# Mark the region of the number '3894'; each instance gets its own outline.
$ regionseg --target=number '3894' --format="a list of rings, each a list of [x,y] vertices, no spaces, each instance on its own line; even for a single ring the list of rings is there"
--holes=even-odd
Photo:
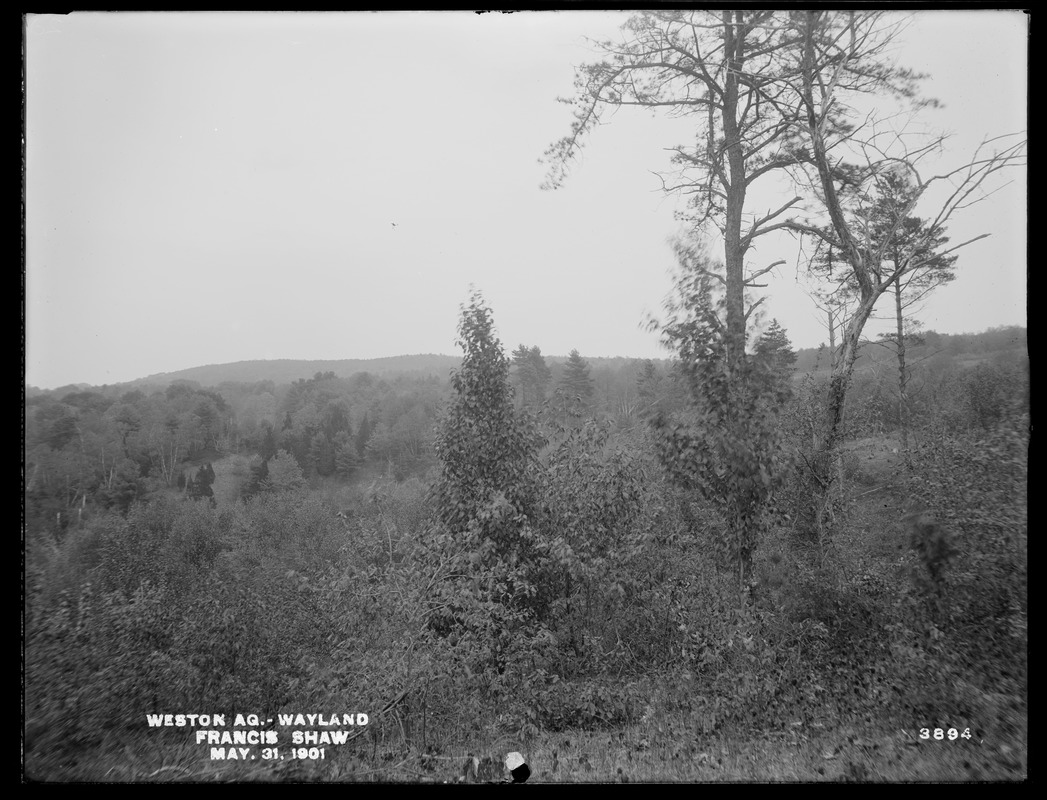
[[[928,739],[941,740],[947,739],[951,741],[958,738],[971,739],[971,733],[969,728],[965,728],[961,733],[955,728],[944,729],[940,728],[928,729],[930,728],[920,728],[919,738],[926,740]]]

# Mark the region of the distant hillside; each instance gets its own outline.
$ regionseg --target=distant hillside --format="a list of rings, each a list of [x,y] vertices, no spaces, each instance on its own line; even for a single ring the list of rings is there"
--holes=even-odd
[[[275,360],[257,360],[196,367],[174,372],[154,374],[125,384],[128,388],[150,385],[159,386],[182,380],[193,381],[203,386],[217,386],[224,382],[245,383],[272,381],[278,385],[311,378],[318,372],[332,372],[339,377],[347,378],[357,373],[366,372],[376,375],[403,373],[431,375],[443,378],[462,361],[460,357],[434,354],[422,354],[369,359],[307,360],[279,359]]]
[[[1023,359],[1028,356],[1028,329],[1021,326],[1000,326],[978,333],[942,334],[932,331],[921,332],[917,341],[906,344],[910,364],[915,365],[928,358],[940,354],[949,356],[962,363],[973,364],[990,354],[1012,352]],[[801,348],[796,351],[795,373],[800,374],[815,371],[827,372],[829,368],[829,353],[819,348]],[[862,347],[855,365],[856,372],[896,359],[893,349],[881,347],[872,342],[866,342]]]
[[[298,380],[312,378],[316,373],[333,372],[337,377],[348,378],[363,371],[379,377],[399,374],[430,375],[443,379],[461,363],[461,357],[435,354],[420,354],[368,359],[316,360],[257,360],[196,367],[173,372],[154,374],[120,386],[127,389],[151,387],[160,388],[177,381],[192,381],[203,387],[215,387],[225,382],[238,383],[253,383],[261,381],[271,381],[277,385],[288,384]],[[594,357],[585,359],[595,371],[604,368],[618,369],[628,362],[640,363],[641,360],[621,357]],[[567,360],[567,356],[546,356],[547,363],[554,369]],[[663,359],[655,359],[655,363],[661,363]]]
[[[191,381],[203,387],[216,387],[224,383],[254,383],[271,380],[275,385],[285,385],[326,371],[344,379],[364,371],[376,376],[394,376],[398,374],[429,376],[445,379],[461,362],[461,356],[433,354],[419,354],[369,359],[313,360],[256,360],[197,367],[173,372],[157,374],[109,387],[113,391],[125,391],[138,388],[148,391],[162,389],[176,381]],[[940,353],[973,364],[988,354],[1012,351],[1024,358],[1028,357],[1027,329],[1019,325],[989,329],[979,333],[941,334],[931,331],[922,333],[922,343],[908,346],[912,364]],[[818,348],[801,348],[796,350],[795,371],[799,376],[810,371],[828,371],[828,354]],[[638,367],[645,359],[622,357],[591,357],[581,353],[592,369],[594,378],[602,373],[617,372],[631,365]],[[891,351],[866,343],[855,366],[858,372],[893,358]],[[26,399],[46,394],[60,395],[95,388],[82,383],[49,390],[26,386]],[[546,354],[545,359],[555,376],[568,357]],[[669,364],[668,358],[649,359],[659,365]]]

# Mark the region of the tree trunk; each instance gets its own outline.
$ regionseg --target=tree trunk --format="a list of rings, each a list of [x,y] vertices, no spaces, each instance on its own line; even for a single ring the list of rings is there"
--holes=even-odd
[[[818,487],[814,499],[817,538],[821,557],[825,558],[825,552],[833,524],[833,517],[831,503],[834,475],[838,487],[842,485],[842,460],[838,451],[838,442],[842,435],[846,395],[859,351],[861,333],[868,318],[872,313],[876,297],[871,296],[861,302],[856,312],[843,332],[839,357],[830,380],[827,407],[828,424],[824,439],[812,465]]]
[[[828,414],[829,426],[822,444],[822,453],[830,453],[835,450],[842,430],[846,393],[853,374],[854,364],[859,353],[861,333],[868,318],[871,314],[875,303],[875,296],[862,301],[858,309],[843,332],[837,364],[830,381],[828,404]]]
[[[827,309],[828,322],[829,342],[830,370],[835,369],[836,361],[836,330],[835,317],[831,307]]]
[[[744,354],[745,341],[744,280],[744,261],[745,249],[742,244],[741,228],[746,189],[744,156],[737,118],[738,108],[738,78],[744,63],[743,11],[723,11],[725,53],[728,59],[729,69],[724,81],[722,116],[728,165],[728,183],[725,187],[726,197],[724,244],[726,292],[726,322],[728,338],[728,364],[731,371]]]
[[[897,344],[897,353],[899,376],[898,413],[902,450],[908,463],[909,448],[906,386],[907,382],[906,355],[903,321],[902,291],[900,279],[895,281],[894,290],[895,298]]]

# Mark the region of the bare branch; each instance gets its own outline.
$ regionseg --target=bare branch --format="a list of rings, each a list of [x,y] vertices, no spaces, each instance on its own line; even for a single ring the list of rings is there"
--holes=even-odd
[[[753,303],[745,313],[744,316],[747,322],[749,318],[759,305],[763,303],[766,297],[761,297]]]
[[[767,273],[776,267],[786,263],[785,259],[781,259],[746,277],[745,282],[745,286],[757,286],[751,282]]]

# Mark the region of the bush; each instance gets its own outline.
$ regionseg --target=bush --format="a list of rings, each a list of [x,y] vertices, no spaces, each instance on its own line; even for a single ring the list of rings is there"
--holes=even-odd
[[[194,503],[163,496],[148,503],[133,505],[126,518],[111,516],[100,519],[97,526],[101,553],[98,574],[100,585],[105,591],[117,591],[129,596],[145,581],[163,590],[181,594],[191,593],[200,579],[205,577],[214,564],[221,547],[217,513],[208,504]]]
[[[271,567],[243,557],[247,543],[230,538],[236,515],[216,512],[207,504],[158,498],[151,504],[132,507],[127,518],[103,516],[55,547],[40,550],[27,612],[25,659],[27,719],[46,732],[44,744],[60,748],[95,744],[109,734],[140,730],[144,713],[191,708],[272,711],[292,697],[305,663],[327,660],[330,623],[321,604]],[[289,507],[290,524],[312,527],[321,511],[308,503]],[[296,558],[308,564],[311,554],[307,551]],[[224,544],[227,557],[218,558]]]
[[[40,749],[64,750],[98,742],[108,732],[141,727],[142,714],[155,708],[182,708],[190,698],[178,690],[185,684],[175,676],[185,671],[168,657],[172,631],[179,621],[157,587],[142,585],[128,597],[118,592],[100,592],[86,583],[77,595],[63,593],[56,604],[45,612],[36,608],[26,627],[26,717],[46,732]]]

